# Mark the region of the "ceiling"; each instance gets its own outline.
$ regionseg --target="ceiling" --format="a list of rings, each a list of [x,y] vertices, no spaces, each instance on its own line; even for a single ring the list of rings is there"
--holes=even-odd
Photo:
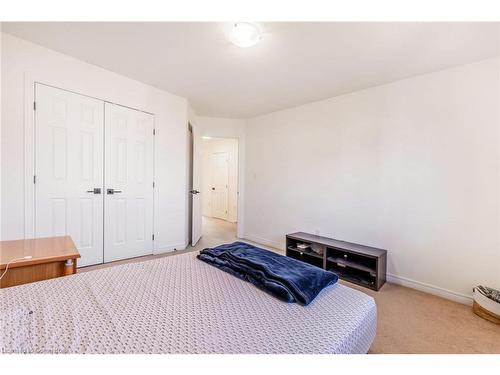
[[[196,113],[202,116],[246,118],[430,72],[499,55],[499,23],[260,23],[264,36],[260,43],[251,48],[238,48],[228,41],[227,34],[232,25],[228,23],[145,23],[79,22],[73,23],[3,22],[3,31],[178,95],[188,98]]]

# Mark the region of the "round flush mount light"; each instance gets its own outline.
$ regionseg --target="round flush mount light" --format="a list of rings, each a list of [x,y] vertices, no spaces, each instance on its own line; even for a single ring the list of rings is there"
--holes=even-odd
[[[230,41],[238,47],[245,48],[253,46],[259,42],[261,38],[261,33],[257,26],[251,23],[235,23],[229,35]]]

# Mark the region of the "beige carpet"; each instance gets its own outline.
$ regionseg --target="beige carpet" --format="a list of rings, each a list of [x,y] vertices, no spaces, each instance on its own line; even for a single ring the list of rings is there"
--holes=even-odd
[[[374,297],[376,301],[378,310],[378,326],[376,339],[369,353],[500,353],[500,326],[484,320],[473,313],[470,307],[435,296],[393,284],[387,283],[378,293],[341,281],[344,284],[360,290]],[[199,243],[188,251],[193,251],[235,240],[235,224],[215,219],[203,218],[203,236]],[[107,267],[122,263],[133,262],[177,254],[183,251],[161,255],[144,257],[102,265],[80,268],[77,272],[83,272],[99,268]]]
[[[477,316],[472,312],[471,307],[428,294],[394,284],[386,283],[379,292],[374,292],[345,283],[375,297],[378,311],[378,326],[376,339],[370,351],[372,353],[500,353],[500,326],[489,322]]]

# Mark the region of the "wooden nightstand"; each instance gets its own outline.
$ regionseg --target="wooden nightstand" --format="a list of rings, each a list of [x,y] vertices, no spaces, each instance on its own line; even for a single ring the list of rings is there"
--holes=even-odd
[[[81,257],[70,236],[64,236],[60,237],[54,237],[8,241],[0,241],[0,277],[4,272],[6,266],[10,262],[7,272],[0,281],[0,288],[4,288],[27,283],[69,275],[76,273],[77,259]],[[22,258],[31,256],[30,260]],[[14,259],[20,259],[13,262]]]

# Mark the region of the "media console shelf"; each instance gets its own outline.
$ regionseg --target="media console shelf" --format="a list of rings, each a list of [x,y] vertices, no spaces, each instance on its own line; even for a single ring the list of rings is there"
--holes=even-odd
[[[386,268],[387,250],[362,245],[310,234],[301,232],[286,235],[286,255],[288,256],[336,273],[340,278],[349,282],[378,291],[386,281]]]

